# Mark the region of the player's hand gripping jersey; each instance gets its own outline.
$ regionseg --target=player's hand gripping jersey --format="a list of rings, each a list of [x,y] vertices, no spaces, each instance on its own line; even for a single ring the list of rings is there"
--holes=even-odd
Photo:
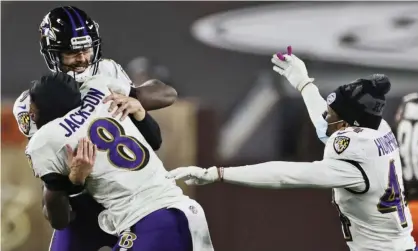
[[[109,59],[103,59],[98,62],[97,67],[93,66],[88,67],[83,73],[77,75],[77,81],[82,82],[91,76],[100,75],[112,77],[120,80],[120,84],[129,86],[133,83],[124,71],[121,66],[114,61]],[[17,98],[14,104],[13,113],[17,121],[20,131],[27,137],[31,138],[37,130],[35,123],[30,119],[29,113],[30,99],[28,90],[26,90]],[[67,74],[73,75],[69,73]]]
[[[114,119],[108,111],[110,103],[103,104],[102,99],[110,94],[110,90],[128,95],[130,90],[130,86],[114,79],[101,76],[95,76],[85,82],[80,89],[83,97],[83,105],[69,112],[66,116],[57,119],[47,124],[34,134],[28,145],[26,152],[31,161],[35,175],[41,177],[50,173],[69,174],[69,168],[66,162],[65,144],[70,144],[74,149],[79,138],[88,136],[93,143],[97,145],[99,151],[96,160],[91,176],[86,180],[86,189],[96,200],[106,208],[99,216],[99,225],[106,233],[115,234],[127,229],[149,213],[159,209],[187,199],[173,181],[165,178],[167,172],[160,160],[130,119],[119,121],[119,116]]]

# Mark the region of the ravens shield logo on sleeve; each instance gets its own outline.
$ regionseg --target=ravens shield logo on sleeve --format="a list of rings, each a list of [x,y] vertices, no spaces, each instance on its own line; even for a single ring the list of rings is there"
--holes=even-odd
[[[350,143],[350,138],[345,136],[337,136],[334,140],[333,147],[334,145],[334,151],[335,149],[336,153],[340,154],[345,151],[348,147]]]
[[[28,135],[30,131],[30,127],[31,123],[30,123],[31,121],[30,116],[28,112],[20,112],[18,115],[18,122],[19,126],[24,134]]]

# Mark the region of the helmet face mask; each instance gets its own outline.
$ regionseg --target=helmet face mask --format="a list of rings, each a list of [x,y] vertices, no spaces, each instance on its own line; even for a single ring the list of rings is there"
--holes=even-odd
[[[83,11],[75,7],[65,6],[54,9],[45,16],[39,28],[41,37],[40,42],[41,52],[50,71],[61,71],[65,72],[72,71],[77,72],[83,68],[86,69],[88,65],[95,65],[101,58],[101,39],[98,30],[99,26]],[[78,56],[80,60],[73,60],[74,63],[65,64],[62,58],[69,55]]]

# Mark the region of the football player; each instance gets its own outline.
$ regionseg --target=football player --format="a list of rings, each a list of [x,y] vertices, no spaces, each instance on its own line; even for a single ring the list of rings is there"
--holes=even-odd
[[[376,74],[339,87],[327,97],[327,101],[323,100],[308,74],[304,63],[289,51],[287,55],[278,54],[273,56],[274,70],[287,78],[292,85],[302,92],[311,92],[303,99],[309,99],[308,103],[316,103],[308,108],[312,120],[316,126],[319,137],[326,144],[323,160],[310,163],[275,161],[252,165],[226,168],[216,167],[205,169],[198,167],[183,167],[171,171],[169,177],[177,179],[186,178],[186,184],[206,184],[218,181],[264,188],[297,188],[301,187],[320,188],[333,188],[333,200],[340,215],[344,237],[351,251],[377,250],[382,251],[413,251],[416,245],[414,239],[411,235],[412,227],[411,215],[403,194],[402,168],[397,141],[389,126],[381,117],[385,104],[385,96],[390,89],[389,79],[384,75]],[[321,115],[326,111],[325,118]]]
[[[69,223],[69,213],[68,192],[76,186],[79,191],[85,189],[106,209],[99,214],[98,220],[101,228],[109,234],[120,236],[113,250],[154,251],[170,251],[213,250],[204,212],[199,204],[183,194],[181,189],[171,180],[166,178],[167,173],[163,164],[141,133],[137,129],[137,124],[142,122],[146,115],[139,102],[133,99],[137,104],[130,107],[138,107],[129,111],[129,118],[120,113],[114,118],[111,106],[105,97],[111,95],[111,91],[116,91],[128,96],[131,87],[119,83],[118,79],[102,76],[94,76],[83,84],[80,90],[76,86],[74,79],[63,73],[58,72],[44,76],[30,88],[31,116],[39,129],[28,144],[26,151],[36,177],[40,178],[45,184],[47,191],[45,197],[49,219],[52,225],[64,226]],[[72,150],[76,147],[78,152],[90,148],[85,154],[93,156],[95,151],[93,145],[97,146],[97,157],[90,157],[90,164],[95,163],[93,167],[88,165],[81,169],[80,163],[72,162]],[[54,177],[67,175],[66,182],[57,182]],[[77,144],[81,140],[83,146]],[[88,141],[82,139],[87,137]]]
[[[402,102],[399,107],[395,118],[397,133],[397,137],[399,144],[400,153],[403,165],[403,175],[407,197],[410,209],[414,219],[414,223],[416,223],[418,215],[418,93],[411,93],[403,97]],[[418,237],[417,223],[414,225],[413,236]]]
[[[53,72],[62,72],[68,74],[81,84],[85,79],[95,75],[110,76],[119,79],[118,83],[130,87],[130,96],[137,98],[146,110],[152,110],[161,108],[171,105],[175,100],[177,95],[174,89],[157,80],[150,80],[137,88],[133,86],[131,81],[119,64],[112,60],[102,58],[102,44],[98,29],[99,25],[83,11],[75,7],[65,6],[53,9],[45,16],[39,28],[41,53],[49,69]],[[103,246],[111,246],[116,242],[116,238],[101,231],[97,222],[97,216],[103,208],[87,194],[73,195],[70,200],[73,211],[77,215],[69,227],[54,232],[50,247],[51,251],[86,251],[97,250]],[[30,139],[38,129],[29,115],[30,102],[29,89],[18,97],[14,105],[13,112],[21,132]],[[147,122],[151,124],[152,133],[141,132],[154,150],[158,149],[161,143],[161,136],[159,132],[158,124],[150,116]]]

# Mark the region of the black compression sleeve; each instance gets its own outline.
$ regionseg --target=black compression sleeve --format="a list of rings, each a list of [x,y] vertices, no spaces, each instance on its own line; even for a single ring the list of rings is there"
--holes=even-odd
[[[162,138],[160,128],[157,122],[147,113],[142,121],[137,121],[131,114],[130,116],[131,120],[142,134],[147,142],[152,147],[154,151],[158,150],[161,146],[162,142]]]
[[[85,188],[83,185],[77,186],[79,185],[75,185],[70,181],[68,176],[56,173],[50,173],[41,177],[42,180],[45,184],[46,188],[52,191],[64,191],[70,194],[68,195],[81,193],[84,189]]]

